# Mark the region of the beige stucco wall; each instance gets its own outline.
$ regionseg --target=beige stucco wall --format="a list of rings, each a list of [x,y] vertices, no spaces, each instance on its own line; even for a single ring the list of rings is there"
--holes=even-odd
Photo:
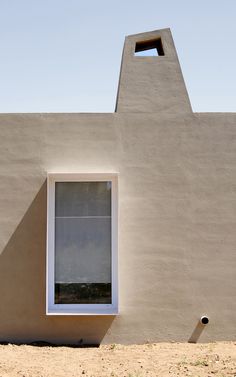
[[[175,85],[154,101],[162,105],[156,110],[148,105],[145,112],[146,99],[151,95],[142,81],[128,80],[124,69],[138,63],[133,59],[132,48],[129,55],[125,48],[120,83],[117,112],[113,114],[0,114],[1,151],[0,158],[0,295],[0,341],[18,341],[29,342],[37,340],[71,343],[140,343],[148,341],[180,341],[195,340],[206,341],[235,339],[236,285],[235,273],[236,219],[236,114],[192,114],[178,62],[168,63],[165,77],[165,61],[163,56],[161,73],[156,75],[153,84],[156,88],[160,79],[164,82],[173,67],[171,75],[175,75]],[[46,316],[46,203],[46,177],[48,172],[119,172],[119,316],[108,316]],[[160,62],[158,58],[139,58],[145,75],[152,75],[152,68]],[[135,106],[140,106],[141,111],[125,106],[125,94],[135,96]],[[203,314],[210,315],[210,323],[204,328],[198,325],[198,319]],[[165,38],[170,41],[170,32],[166,30],[153,33],[162,36],[165,50]],[[139,36],[128,38],[129,50],[132,44]],[[144,97],[139,95],[143,84],[145,93]]]

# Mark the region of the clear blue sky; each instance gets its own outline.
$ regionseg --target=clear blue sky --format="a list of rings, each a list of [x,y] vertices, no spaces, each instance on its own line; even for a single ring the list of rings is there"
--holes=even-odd
[[[167,27],[171,28],[193,109],[198,112],[213,111],[236,112],[236,0],[144,0],[29,0],[0,0],[0,112],[114,112],[123,43],[125,35],[133,34]]]

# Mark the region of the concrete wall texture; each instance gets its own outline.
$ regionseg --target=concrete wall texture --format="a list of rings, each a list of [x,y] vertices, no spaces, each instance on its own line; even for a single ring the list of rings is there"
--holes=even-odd
[[[0,298],[0,341],[27,342],[41,340],[58,343],[141,343],[149,341],[197,341],[236,340],[236,265],[235,261],[236,235],[236,113],[192,113],[175,49],[169,28],[157,31],[126,37],[118,93],[116,113],[109,114],[0,114],[1,153],[0,174]],[[46,316],[46,207],[47,203],[46,178],[48,172],[119,172],[119,316]],[[161,38],[165,55],[154,57],[134,57],[135,42]],[[199,317],[203,314],[209,315],[210,323],[204,327],[199,324]]]

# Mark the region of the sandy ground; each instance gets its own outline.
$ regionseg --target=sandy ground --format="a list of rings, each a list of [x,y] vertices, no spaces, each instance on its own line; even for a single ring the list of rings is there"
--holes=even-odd
[[[195,377],[210,376],[229,376],[236,377],[236,342],[216,342],[218,343],[198,344],[174,343],[165,343],[125,346],[119,345],[103,346],[96,348],[42,347],[23,345],[0,345],[0,376],[4,377],[8,376],[13,377],[62,377],[72,376],[95,377],[107,377],[178,376],[191,376]]]

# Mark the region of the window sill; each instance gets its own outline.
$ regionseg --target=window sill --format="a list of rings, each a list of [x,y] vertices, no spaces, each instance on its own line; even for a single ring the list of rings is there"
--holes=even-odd
[[[90,308],[86,307],[82,308],[74,307],[75,308],[70,307],[64,308],[66,307],[60,307],[65,305],[56,305],[53,307],[47,309],[46,315],[50,315],[48,316],[54,315],[59,316],[63,315],[68,316],[68,315],[77,316],[89,316],[106,315],[110,315],[114,316],[119,314],[119,312],[117,308],[113,306],[105,307],[100,308],[96,307]]]

